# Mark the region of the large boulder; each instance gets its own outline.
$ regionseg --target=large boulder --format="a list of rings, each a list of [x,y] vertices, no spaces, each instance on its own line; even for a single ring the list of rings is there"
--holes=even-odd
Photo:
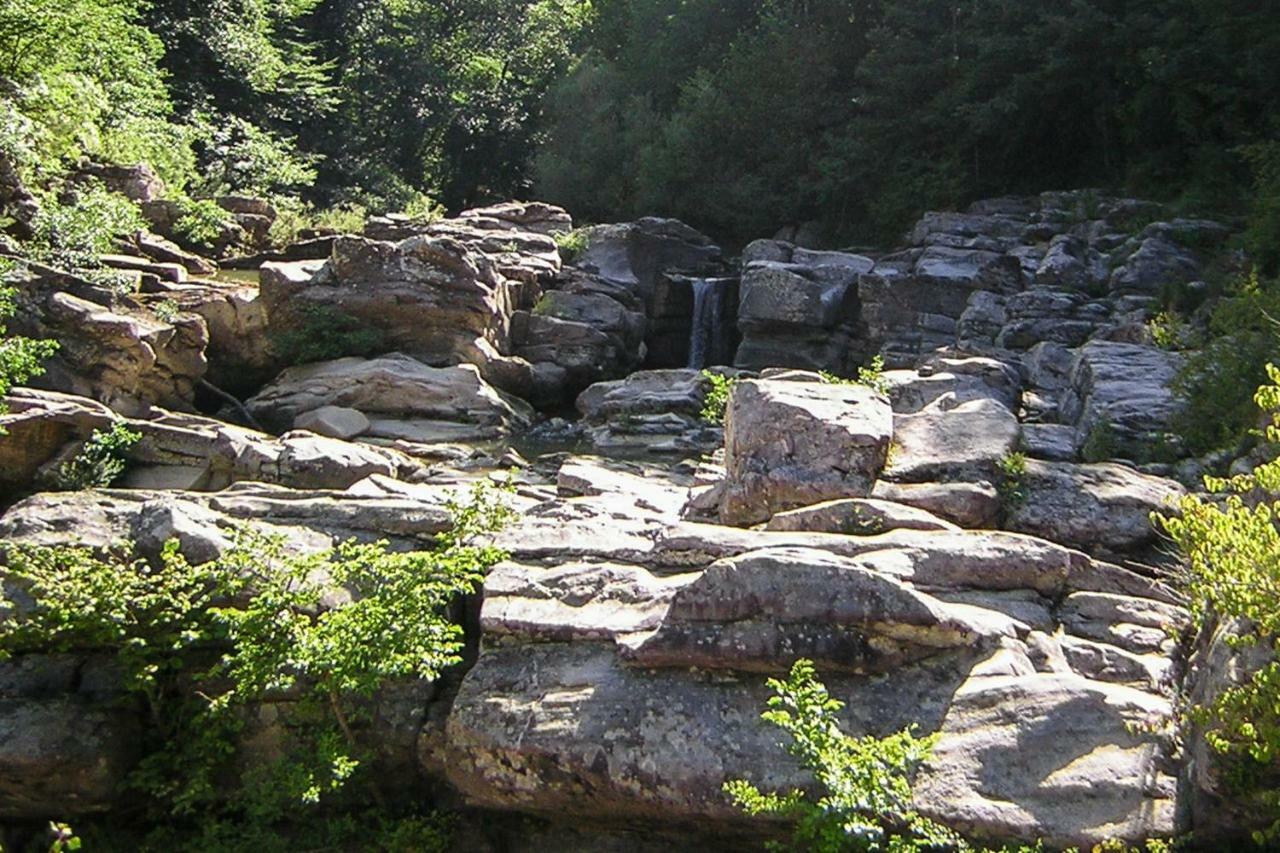
[[[1185,493],[1182,486],[1170,480],[1140,473],[1124,465],[1107,463],[1082,465],[1029,459],[1020,480],[1023,498],[1009,508],[1007,523],[1009,529],[1029,533],[1086,550],[1130,550],[1153,542],[1157,534],[1150,517],[1153,512],[1170,510],[1173,503]]]
[[[443,366],[466,362],[478,365],[486,377],[513,387],[519,378],[507,371],[503,356],[509,351],[510,317],[516,306],[514,290],[489,256],[449,237],[415,236],[396,244],[355,237],[339,237],[334,242],[332,258],[309,279],[283,275],[263,276],[261,294],[273,330],[306,330],[307,311],[336,312],[368,328],[381,331],[386,349],[399,351],[433,365]]]
[[[848,350],[858,316],[857,283],[859,275],[869,270],[870,261],[859,256],[799,251],[791,254],[792,262],[756,261],[748,264],[741,279],[738,324],[744,338],[733,361],[736,366],[752,369],[781,366],[831,370],[843,373],[848,370]]]
[[[1062,421],[1075,425],[1079,444],[1083,445],[1100,431],[1108,435],[1109,450],[1112,455],[1150,452],[1152,447],[1166,443],[1181,405],[1171,387],[1183,363],[1182,355],[1143,345],[1091,340],[1077,351],[1070,371],[1070,385],[1063,394],[1059,408]]]
[[[533,414],[526,404],[491,387],[472,364],[434,369],[408,356],[394,354],[374,359],[349,358],[288,369],[246,404],[248,408],[264,426],[281,431],[304,426],[299,420],[320,409],[336,407],[358,411],[368,418],[368,426],[361,434],[367,438],[400,439],[426,444],[456,440],[491,438],[530,423]]]
[[[806,381],[750,380],[737,383],[731,394],[726,416],[726,485],[720,516],[726,524],[749,524],[765,521],[775,513],[836,498],[867,496],[886,460],[893,430],[892,413],[887,398],[866,387]]]

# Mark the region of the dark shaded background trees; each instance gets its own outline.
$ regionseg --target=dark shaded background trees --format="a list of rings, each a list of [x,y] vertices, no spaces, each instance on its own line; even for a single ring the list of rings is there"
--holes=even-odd
[[[434,197],[453,209],[502,197],[541,195],[595,221],[657,213],[680,216],[726,240],[747,239],[788,224],[817,221],[832,241],[889,241],[918,212],[990,195],[1092,185],[1171,200],[1220,214],[1252,213],[1249,243],[1260,263],[1280,264],[1280,125],[1274,94],[1280,91],[1280,9],[1246,0],[490,0],[0,0],[0,144],[33,175],[52,175],[81,156],[153,162],[175,190],[201,195],[238,191],[393,209]]]
[[[789,222],[818,219],[833,238],[885,238],[926,207],[954,205],[984,195],[1097,185],[1229,212],[1242,212],[1252,183],[1276,142],[1280,66],[1266,58],[1279,55],[1280,18],[1274,5],[1232,0],[868,0],[853,4],[773,0],[734,3],[669,0],[612,0],[601,7],[585,57],[551,95],[549,141],[538,153],[536,170],[543,193],[604,217],[654,210],[670,210],[712,230],[745,238]]]

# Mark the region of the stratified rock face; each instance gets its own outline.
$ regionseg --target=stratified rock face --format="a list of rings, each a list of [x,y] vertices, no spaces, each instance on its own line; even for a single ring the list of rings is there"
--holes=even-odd
[[[288,433],[278,438],[206,418],[152,409],[145,418],[123,419],[124,424],[142,437],[130,454],[132,465],[123,485],[134,488],[158,487],[213,491],[241,481],[275,483],[296,488],[344,488],[371,475],[410,476],[421,466],[400,451],[345,442],[304,432]],[[72,457],[94,430],[106,430],[122,418],[110,409],[87,399],[19,388],[9,399],[10,413],[0,417],[0,423],[8,432],[0,447],[0,487],[15,491],[46,483],[61,462]]]
[[[288,369],[246,405],[265,426],[282,431],[295,427],[306,428],[298,419],[329,406],[356,410],[369,420],[361,434],[371,438],[400,439],[425,444],[454,440],[490,438],[529,424],[532,414],[527,405],[492,388],[471,364],[434,369],[406,356],[396,354],[374,359],[349,358]]]
[[[133,299],[121,297],[76,278],[51,271],[26,274],[17,284],[20,309],[12,324],[13,331],[37,338],[50,338],[59,342],[58,354],[45,362],[45,374],[31,381],[37,386],[98,399],[125,413],[141,412],[151,403],[192,412],[195,387],[207,370],[205,351],[210,336],[204,320],[194,315],[181,315],[170,322],[161,320]]]
[[[502,372],[496,364],[509,349],[509,323],[515,304],[512,288],[490,257],[449,237],[414,236],[397,244],[343,236],[335,241],[331,260],[310,279],[302,281],[286,276],[263,277],[261,293],[273,330],[296,327],[305,322],[303,310],[307,305],[338,312],[385,334],[386,345],[433,365],[452,365],[461,361],[477,364],[487,376]]]
[[[660,370],[633,373],[624,380],[594,384],[578,396],[576,406],[586,428],[587,437],[596,449],[644,449],[657,451],[712,450],[722,445],[723,430],[703,420],[701,415],[711,384],[698,370]]]
[[[887,399],[866,386],[834,385],[811,381],[751,380],[738,383],[732,391],[726,417],[726,485],[720,515],[726,524],[749,524],[767,520],[775,513],[837,498],[866,496],[886,460],[893,431],[892,413]]]
[[[742,820],[719,790],[726,779],[745,778],[773,790],[804,786],[807,774],[779,748],[777,735],[757,720],[768,694],[762,681],[803,655],[818,659],[831,694],[847,703],[841,717],[850,732],[886,734],[914,723],[942,737],[917,786],[919,808],[940,820],[987,837],[1074,845],[1173,833],[1175,787],[1163,741],[1136,726],[1168,712],[1170,703],[1157,686],[1168,652],[1139,630],[1157,620],[1184,619],[1161,586],[1042,540],[1012,534],[901,530],[879,535],[764,532],[664,521],[662,483],[586,467],[573,477],[595,497],[561,499],[559,514],[570,518],[594,499],[612,501],[594,540],[575,540],[578,554],[549,560],[533,514],[504,536],[514,561],[501,568],[482,608],[483,647],[441,728],[427,731],[420,748],[426,767],[443,773],[471,804],[578,819],[649,820],[677,826]],[[658,526],[656,547],[620,551],[615,533],[638,523]]]

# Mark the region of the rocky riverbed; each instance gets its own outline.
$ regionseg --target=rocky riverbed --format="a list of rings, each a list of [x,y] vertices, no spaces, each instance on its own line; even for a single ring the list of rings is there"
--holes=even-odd
[[[818,251],[779,240],[757,240],[733,258],[684,223],[657,218],[585,229],[585,251],[566,265],[552,235],[572,228],[568,213],[545,205],[508,203],[432,224],[373,219],[364,234],[332,237],[318,259],[263,262],[259,284],[203,279],[200,265],[127,296],[53,270],[32,269],[20,283],[17,331],[64,342],[44,378],[11,394],[0,441],[1,540],[100,547],[130,539],[146,557],[174,538],[192,561],[216,557],[241,525],[284,536],[304,550],[355,537],[413,550],[449,525],[446,502],[472,481],[514,469],[516,521],[496,537],[511,557],[491,571],[467,626],[473,647],[465,666],[440,685],[408,685],[386,697],[386,768],[411,795],[544,821],[500,849],[642,850],[658,830],[679,850],[761,833],[722,793],[729,778],[781,789],[809,781],[760,718],[769,678],[802,656],[816,661],[852,732],[887,734],[913,724],[941,739],[916,784],[919,811],[974,837],[1065,846],[1218,830],[1235,820],[1210,761],[1164,728],[1179,692],[1214,690],[1231,668],[1230,654],[1207,639],[1194,659],[1170,635],[1189,620],[1150,519],[1227,459],[1185,459],[1171,428],[1179,404],[1169,387],[1181,357],[1154,346],[1146,327],[1163,287],[1195,287],[1227,229],[1213,222],[1170,219],[1147,202],[1052,192],[925,216],[901,250],[885,254]],[[0,664],[0,821],[72,817],[118,808],[139,717],[115,703],[110,662],[90,656],[30,656]],[[54,492],[52,475],[94,432],[122,419],[141,436],[124,479],[109,490]],[[735,380],[723,427],[700,417],[712,387],[703,367]],[[338,351],[319,363],[289,364],[280,342],[301,334]],[[874,387],[844,382],[877,355],[888,366]]]

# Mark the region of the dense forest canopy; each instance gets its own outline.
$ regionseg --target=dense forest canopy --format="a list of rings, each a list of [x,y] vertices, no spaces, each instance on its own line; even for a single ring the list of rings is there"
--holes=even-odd
[[[394,210],[433,199],[452,209],[504,197],[543,197],[599,222],[653,212],[677,216],[728,240],[760,236],[788,223],[816,222],[832,241],[886,241],[919,211],[997,194],[1089,186],[1131,191],[1222,214],[1253,213],[1255,250],[1274,264],[1280,127],[1273,93],[1280,91],[1280,19],[1268,5],[1239,0],[865,0],[845,4],[802,0],[186,0],[3,0],[0,4],[0,68],[4,89],[0,146],[36,186],[83,157],[152,163],[174,194],[247,193]]]

